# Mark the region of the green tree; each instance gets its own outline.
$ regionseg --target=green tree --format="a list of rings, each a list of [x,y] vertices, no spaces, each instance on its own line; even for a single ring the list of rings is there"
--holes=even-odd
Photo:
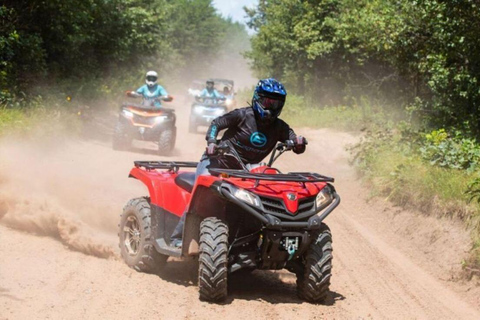
[[[418,0],[312,0],[308,1],[280,0],[271,1],[261,0],[255,10],[246,10],[250,18],[250,26],[257,30],[257,34],[252,40],[252,49],[249,56],[257,73],[262,76],[269,75],[282,78],[291,88],[315,98],[325,104],[348,102],[348,98],[357,98],[362,95],[393,101],[395,105],[402,106],[417,101],[414,108],[427,125],[464,127],[478,136],[480,132],[480,120],[479,116],[480,96],[478,85],[480,53],[479,44],[476,38],[480,31],[480,5],[475,0]]]

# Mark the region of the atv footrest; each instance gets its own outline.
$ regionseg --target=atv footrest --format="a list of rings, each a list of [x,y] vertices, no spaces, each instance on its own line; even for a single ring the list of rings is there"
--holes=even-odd
[[[178,247],[174,247],[167,245],[164,239],[158,239],[154,242],[154,246],[156,250],[160,253],[165,255],[177,257],[181,257],[182,253],[182,248]]]

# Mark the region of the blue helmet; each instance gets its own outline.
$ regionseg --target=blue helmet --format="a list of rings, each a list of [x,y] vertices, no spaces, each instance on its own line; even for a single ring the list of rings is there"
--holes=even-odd
[[[274,121],[280,114],[284,105],[286,98],[286,90],[284,86],[278,80],[271,78],[260,80],[255,89],[252,101],[252,107],[255,113],[260,120],[268,122]]]

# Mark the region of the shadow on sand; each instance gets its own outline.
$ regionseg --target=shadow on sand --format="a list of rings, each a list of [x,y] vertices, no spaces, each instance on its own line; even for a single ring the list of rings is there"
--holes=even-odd
[[[258,270],[251,272],[239,272],[229,275],[228,282],[228,299],[220,304],[231,304],[235,299],[248,300],[260,300],[275,304],[283,303],[296,304],[305,303],[296,295],[296,278],[293,273]],[[187,287],[193,286],[197,286],[198,268],[198,262],[194,260],[190,261],[169,261],[164,269],[157,275],[162,279],[166,281]],[[346,298],[341,294],[336,292],[330,291],[326,299],[321,305],[333,306],[338,300],[343,300]]]

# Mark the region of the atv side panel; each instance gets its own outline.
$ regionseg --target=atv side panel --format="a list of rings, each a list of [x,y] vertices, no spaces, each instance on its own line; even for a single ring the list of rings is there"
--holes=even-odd
[[[152,234],[155,240],[154,245],[156,250],[160,253],[178,257],[181,257],[181,249],[174,248],[170,247],[170,237],[178,222],[185,211],[188,203],[190,202],[191,194],[177,185],[174,181],[178,173],[167,171],[163,172],[159,172],[155,170],[145,170],[135,167],[130,172],[129,176],[138,179],[146,185],[149,191],[152,216]]]

